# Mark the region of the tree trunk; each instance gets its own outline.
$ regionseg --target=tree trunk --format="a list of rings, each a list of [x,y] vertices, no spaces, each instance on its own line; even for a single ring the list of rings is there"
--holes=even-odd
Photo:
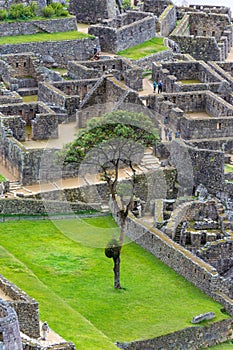
[[[120,253],[119,256],[115,258],[113,258],[114,264],[114,269],[113,267],[114,275],[114,287],[117,289],[121,289],[120,280]]]

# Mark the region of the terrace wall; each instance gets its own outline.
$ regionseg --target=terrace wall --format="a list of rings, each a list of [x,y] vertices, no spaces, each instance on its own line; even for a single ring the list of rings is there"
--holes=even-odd
[[[40,55],[45,56],[50,55],[55,60],[56,64],[60,67],[67,65],[68,61],[77,60],[88,60],[92,56],[94,47],[95,45],[99,45],[99,39],[95,38],[95,39],[84,38],[86,39],[72,40],[55,41],[41,42],[34,42],[19,44],[13,44],[15,45],[8,44],[0,46],[0,54],[14,54],[26,52],[33,52]]]
[[[127,350],[142,349],[164,349],[168,350],[179,349],[188,349],[192,350],[199,349],[203,347],[216,345],[223,341],[231,338],[231,327],[232,319],[217,322],[208,326],[191,327],[169,334],[152,339],[130,342],[132,343],[117,343],[117,346],[121,349]]]
[[[0,33],[0,37],[5,36],[12,36],[21,35],[36,34],[39,32],[51,33],[60,32],[73,31],[77,31],[77,23],[75,17],[70,17],[68,18],[55,19],[41,20],[35,20],[24,22],[14,22],[8,23],[1,20]]]
[[[164,37],[168,36],[175,27],[176,25],[176,7],[173,5],[169,5],[162,13],[159,17],[160,32],[161,36],[165,36]]]
[[[77,202],[70,202],[63,196],[64,201],[52,200],[46,199],[46,201],[42,200],[28,199],[19,198],[9,199],[0,198],[0,213],[4,215],[38,215],[55,214],[70,213],[74,213],[78,211],[86,210],[90,210],[94,208],[98,208],[98,206],[95,207],[94,205],[91,206],[87,203],[81,202],[75,201]],[[41,189],[43,189],[43,184],[41,184]]]

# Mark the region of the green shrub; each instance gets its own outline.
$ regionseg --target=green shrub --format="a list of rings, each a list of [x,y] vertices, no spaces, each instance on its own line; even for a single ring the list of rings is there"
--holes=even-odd
[[[3,21],[7,19],[8,17],[8,12],[5,10],[0,10],[0,21]]]
[[[38,5],[36,1],[32,1],[30,5],[28,6],[32,9],[31,10],[34,14],[35,16],[38,10]]]
[[[42,12],[44,16],[44,17],[48,18],[52,17],[55,13],[55,12],[52,6],[50,5],[48,6],[46,6],[42,8]]]
[[[13,4],[10,6],[9,13],[9,18],[13,19],[17,19],[25,17],[24,16],[24,5],[21,3],[17,4]]]
[[[50,5],[53,9],[54,9],[56,17],[57,16],[66,16],[68,15],[68,11],[67,11],[64,9],[62,4],[58,2],[55,2]]]

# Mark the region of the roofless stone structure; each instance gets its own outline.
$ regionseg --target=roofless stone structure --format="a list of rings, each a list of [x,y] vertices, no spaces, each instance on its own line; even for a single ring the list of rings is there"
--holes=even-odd
[[[116,4],[115,0],[94,0],[96,1],[90,0],[70,0],[69,12],[75,15],[77,19],[78,22],[89,23],[96,23],[104,19],[106,19],[113,18],[116,14]]]

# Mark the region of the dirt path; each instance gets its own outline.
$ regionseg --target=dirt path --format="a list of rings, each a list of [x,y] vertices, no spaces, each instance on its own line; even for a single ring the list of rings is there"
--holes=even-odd
[[[233,62],[233,48],[232,46],[231,50],[228,55],[226,60],[224,61],[229,62]]]

